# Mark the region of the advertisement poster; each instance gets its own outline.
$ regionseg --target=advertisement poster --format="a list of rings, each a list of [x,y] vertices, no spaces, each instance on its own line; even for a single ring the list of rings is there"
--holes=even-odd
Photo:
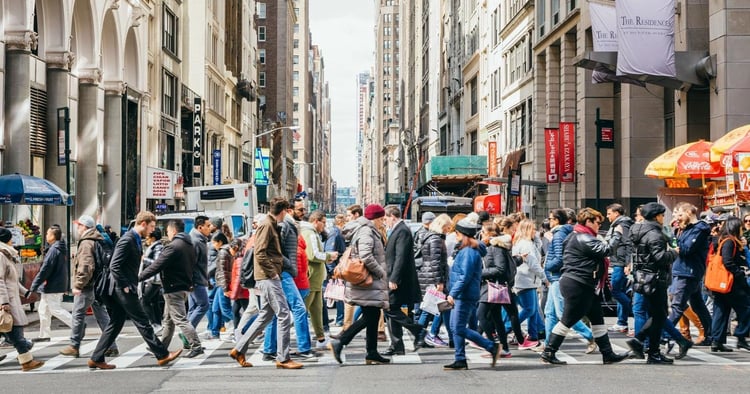
[[[560,153],[561,157],[560,162],[560,174],[561,182],[566,183],[570,183],[575,182],[576,163],[575,162],[575,123],[569,122],[560,122]]]
[[[674,33],[675,9],[675,0],[629,0],[615,2],[616,10],[618,54],[617,61],[617,75],[644,75],[676,77]]]

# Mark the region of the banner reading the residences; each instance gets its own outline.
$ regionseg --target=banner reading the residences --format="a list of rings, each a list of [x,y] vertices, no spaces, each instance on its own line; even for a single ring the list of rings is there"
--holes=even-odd
[[[617,75],[645,75],[675,77],[674,16],[675,0],[628,0],[615,2],[616,8],[618,48],[617,69]]]

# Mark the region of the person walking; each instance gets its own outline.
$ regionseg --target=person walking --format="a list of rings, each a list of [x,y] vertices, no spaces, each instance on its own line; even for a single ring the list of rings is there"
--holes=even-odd
[[[284,257],[282,253],[279,236],[278,223],[284,220],[290,203],[283,198],[275,197],[270,202],[270,213],[262,224],[257,229],[254,248],[254,275],[256,282],[255,288],[260,292],[261,298],[260,314],[238,341],[228,355],[242,367],[253,367],[247,360],[245,355],[250,342],[262,332],[275,316],[277,320],[277,356],[276,367],[280,369],[300,369],[304,366],[292,360],[289,353],[290,341],[290,328],[292,320],[287,301],[284,295],[281,278]]]
[[[326,338],[323,326],[323,319],[328,319],[328,316],[323,316],[323,309],[322,286],[325,279],[327,270],[325,264],[338,258],[338,252],[325,252],[320,234],[325,230],[326,217],[323,211],[317,210],[309,215],[308,221],[303,221],[300,223],[301,233],[305,240],[306,245],[306,252],[308,263],[308,274],[310,288],[310,292],[305,300],[305,304],[308,311],[314,332],[317,340],[316,349],[323,349],[327,348]]]
[[[348,345],[361,330],[366,329],[366,349],[365,364],[370,365],[388,364],[391,360],[383,357],[377,350],[378,336],[378,328],[381,310],[389,307],[387,266],[385,257],[384,240],[378,229],[384,220],[385,210],[379,204],[370,204],[365,209],[364,216],[359,216],[345,225],[342,233],[352,249],[352,253],[362,261],[373,280],[371,286],[361,286],[347,282],[345,292],[345,301],[349,304],[361,307],[362,317],[356,320],[341,332],[339,339],[330,339],[329,346],[334,358],[339,364],[343,363],[342,354],[344,347]]]
[[[195,263],[193,266],[193,289],[189,297],[188,319],[195,329],[207,313],[209,308],[208,289],[209,282],[208,271],[208,237],[210,233],[209,217],[200,215],[194,219],[194,228],[190,231],[191,241],[195,250]]]
[[[32,341],[37,342],[45,342],[50,341],[52,317],[56,317],[72,329],[72,315],[62,305],[62,295],[68,290],[69,266],[67,259],[67,246],[62,240],[62,232],[60,228],[52,226],[46,232],[46,241],[49,246],[45,253],[43,262],[29,289],[30,293],[41,293],[38,310],[39,318],[39,337]]]
[[[332,278],[333,272],[346,248],[346,243],[341,231],[346,222],[346,217],[342,214],[337,214],[334,219],[334,225],[326,230],[328,236],[324,244],[324,252],[337,252],[338,256],[333,260],[326,264],[327,278]],[[335,301],[334,303],[336,310],[336,317],[334,323],[335,328],[343,326],[344,316],[344,305],[343,301]],[[324,328],[329,327],[326,323],[327,321],[327,305],[323,305],[324,314],[323,316]]]
[[[161,339],[164,347],[168,348],[174,334],[175,325],[180,328],[182,334],[190,345],[190,351],[185,357],[192,358],[204,353],[204,352],[194,327],[188,322],[186,308],[189,291],[192,287],[192,281],[193,265],[195,261],[195,252],[189,235],[184,232],[185,226],[183,220],[171,220],[167,226],[167,236],[170,241],[156,260],[139,274],[138,281],[144,281],[160,273],[163,278],[165,309],[163,321],[163,333]]]
[[[147,314],[152,325],[157,334],[162,330],[163,301],[161,276],[157,274],[148,279],[139,283],[139,295],[143,309]],[[164,244],[162,240],[162,233],[159,228],[155,228],[145,241],[148,248],[144,254],[139,271],[139,274],[156,260],[159,256],[164,248]]]
[[[18,353],[17,359],[24,373],[44,366],[44,361],[35,360],[30,350],[33,344],[24,337],[23,328],[28,322],[20,297],[21,292],[27,291],[20,283],[15,265],[19,255],[12,245],[12,233],[7,229],[0,227],[0,308],[4,311],[10,313],[13,318],[13,324],[10,332],[4,334],[7,340],[11,343]]]
[[[627,275],[624,268],[629,265],[633,246],[629,236],[630,227],[635,223],[630,217],[626,216],[624,207],[621,204],[615,203],[607,206],[606,215],[610,225],[605,238],[611,247],[610,263],[612,267],[611,280],[611,290],[612,296],[617,302],[617,323],[608,329],[611,331],[623,333],[628,333],[628,319],[631,313],[632,307],[632,301],[626,292],[627,284]]]
[[[110,322],[103,332],[91,357],[88,361],[88,366],[92,369],[101,369],[106,370],[113,369],[117,366],[105,363],[105,351],[110,348],[121,331],[127,318],[131,320],[157,359],[157,365],[165,366],[175,359],[182,353],[182,349],[172,352],[157,338],[137,297],[138,270],[143,252],[141,240],[155,229],[155,217],[152,212],[142,211],[136,215],[134,227],[120,238],[115,247],[110,263],[111,288],[105,302],[110,313]]]
[[[590,320],[594,337],[601,353],[604,364],[617,363],[627,358],[627,354],[617,354],[613,351],[602,312],[600,295],[606,283],[608,269],[606,259],[610,252],[609,244],[597,238],[599,228],[604,218],[601,213],[591,208],[584,208],[579,211],[574,229],[564,243],[562,275],[560,281],[560,288],[564,301],[563,315],[560,320],[553,328],[541,357],[544,362],[552,364],[567,364],[555,356],[571,327],[586,315]]]
[[[74,270],[72,286],[72,291],[74,298],[72,312],[72,325],[69,345],[58,352],[65,356],[80,357],[79,349],[84,336],[86,327],[85,320],[87,309],[91,307],[97,324],[102,332],[109,324],[110,316],[104,304],[96,299],[94,292],[94,282],[93,277],[96,267],[97,247],[103,247],[96,244],[104,241],[103,235],[97,230],[94,219],[88,215],[82,215],[75,223],[79,240],[74,258]],[[114,357],[120,355],[115,341],[109,348],[105,353],[105,357]]]
[[[448,287],[448,278],[449,268],[447,262],[448,258],[445,243],[445,233],[452,225],[450,217],[446,214],[443,214],[431,220],[429,228],[423,237],[420,249],[418,253],[423,262],[418,269],[418,278],[421,291],[423,298],[430,286],[434,286],[436,290],[442,293],[447,293]],[[418,345],[422,347],[430,346],[434,347],[436,343],[441,347],[446,347],[447,343],[443,342],[438,336],[433,336],[423,331],[418,339]],[[426,330],[428,324],[436,321],[435,316],[421,309],[418,323]]]
[[[530,349],[539,346],[538,334],[543,327],[538,326],[539,306],[537,291],[542,281],[548,285],[541,264],[541,255],[533,240],[535,233],[534,223],[529,219],[524,219],[518,224],[513,241],[512,255],[521,257],[522,262],[517,268],[513,289],[517,296],[517,304],[519,308],[519,322],[527,321],[528,333],[527,338],[518,338],[518,350]]]

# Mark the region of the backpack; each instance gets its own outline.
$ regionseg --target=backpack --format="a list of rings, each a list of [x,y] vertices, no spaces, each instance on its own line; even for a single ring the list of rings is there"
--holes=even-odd
[[[94,252],[95,266],[94,273],[92,277],[95,299],[100,300],[111,294],[112,284],[112,279],[110,273],[110,262],[115,248],[102,240],[99,240],[95,242],[95,248]]]
[[[254,276],[254,247],[251,247],[245,254],[243,257],[241,266],[240,271],[240,283],[244,288],[249,289],[254,288],[256,282]]]

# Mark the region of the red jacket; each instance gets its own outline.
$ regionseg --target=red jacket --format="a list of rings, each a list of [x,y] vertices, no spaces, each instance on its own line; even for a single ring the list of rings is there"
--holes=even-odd
[[[298,275],[294,280],[296,285],[299,290],[306,290],[310,288],[310,285],[308,275],[308,261],[306,251],[306,244],[304,238],[300,235],[298,238],[297,259]]]
[[[234,259],[232,266],[230,285],[230,300],[245,299],[249,299],[249,291],[240,285],[240,272],[244,254],[254,245],[254,234],[246,243],[241,253],[237,253]]]

